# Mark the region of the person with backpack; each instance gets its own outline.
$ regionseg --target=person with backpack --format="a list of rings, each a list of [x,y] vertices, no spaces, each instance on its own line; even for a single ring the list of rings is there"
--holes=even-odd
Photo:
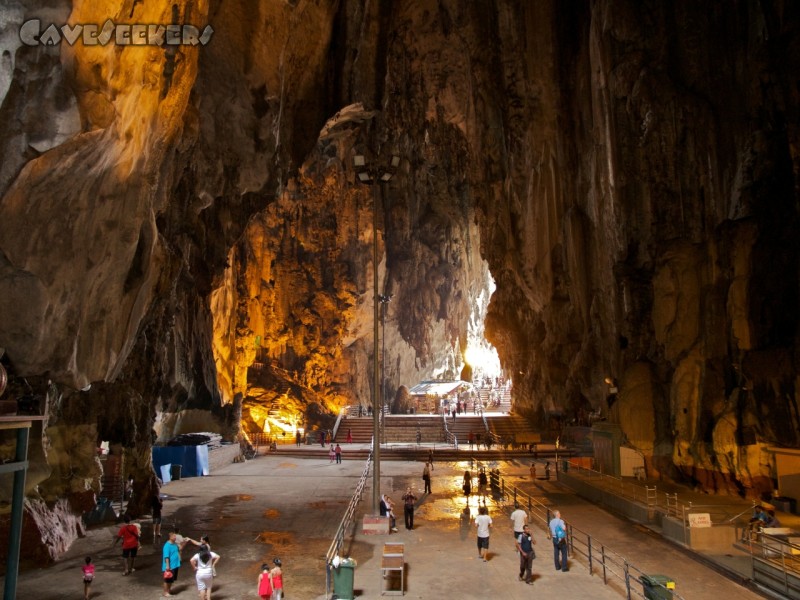
[[[550,538],[552,539],[554,550],[554,563],[556,571],[560,570],[564,572],[568,572],[567,551],[567,539],[565,522],[561,518],[561,512],[557,510],[553,512],[553,517],[549,523]]]
[[[523,530],[515,540],[515,544],[520,556],[519,580],[524,581],[530,585],[533,583],[532,572],[532,562],[535,557],[535,552],[533,546],[535,543],[531,534],[529,526],[525,523]]]

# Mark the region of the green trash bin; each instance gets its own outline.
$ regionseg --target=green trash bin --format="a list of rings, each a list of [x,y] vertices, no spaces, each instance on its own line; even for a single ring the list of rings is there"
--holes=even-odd
[[[670,600],[674,597],[672,591],[675,586],[675,582],[670,577],[663,575],[652,574],[650,575],[642,575],[641,580],[643,584],[644,597],[649,600]]]
[[[173,481],[181,479],[182,465],[180,464],[171,464],[170,475]]]
[[[343,559],[338,567],[333,569],[334,598],[338,600],[354,600],[354,574],[355,562],[351,559]]]
[[[562,472],[567,472],[569,469],[569,461],[565,459],[565,460],[562,461]]]

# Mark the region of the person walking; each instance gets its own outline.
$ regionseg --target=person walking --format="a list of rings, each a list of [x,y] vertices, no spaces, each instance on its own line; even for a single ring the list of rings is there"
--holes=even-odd
[[[349,443],[353,443],[353,440],[352,433],[351,429],[348,429],[346,439],[346,443],[351,444]]]
[[[208,546],[203,544],[195,555],[189,560],[195,571],[196,581],[200,600],[210,600],[213,581],[213,576],[217,562],[219,561],[220,557],[217,553],[211,552]]]
[[[523,533],[524,527],[528,522],[528,515],[520,506],[518,502],[514,502],[515,510],[511,513],[510,518],[513,523],[513,531],[514,539],[517,540],[519,536]]]
[[[271,583],[269,566],[266,562],[261,565],[261,572],[259,575],[257,583],[258,594],[261,600],[271,600],[271,598],[273,591]]]
[[[479,506],[478,513],[475,519],[475,523],[477,527],[477,543],[479,555],[479,558],[482,558],[483,562],[488,562],[488,556],[490,532],[492,525],[492,520],[488,513],[486,506]]]
[[[180,549],[176,541],[176,531],[170,531],[168,535],[168,539],[165,543],[162,552],[163,597],[171,597],[171,586],[177,580],[179,571],[181,564],[180,553]]]
[[[273,559],[273,560],[274,567],[270,570],[269,575],[274,595],[273,600],[282,600],[283,596],[282,564],[282,561],[278,558]]]
[[[462,489],[468,502],[471,492],[471,486],[472,488],[471,479],[471,474],[469,470],[467,470],[464,472]]]
[[[335,449],[334,454],[335,452],[335,459],[337,464],[341,464],[342,462],[342,450],[339,444],[340,443],[337,443]]]
[[[417,497],[412,493],[412,489],[409,485],[406,492],[402,497],[404,504],[404,514],[405,526],[407,530],[413,530],[414,518],[414,510]]]
[[[130,516],[125,515],[124,520],[124,524],[119,530],[112,545],[116,545],[119,540],[122,540],[122,553],[124,568],[123,575],[127,575],[135,571],[134,567],[139,545],[140,533],[139,529],[131,520]]]
[[[153,530],[153,543],[156,544],[160,541],[161,533],[162,516],[163,502],[160,497],[158,490],[153,492],[151,502],[151,506]]]
[[[95,574],[95,566],[92,562],[92,558],[88,555],[85,559],[85,563],[82,567],[82,573],[84,588],[84,600],[89,600],[91,587]]]
[[[567,553],[567,549],[566,528],[565,523],[561,518],[561,512],[557,510],[553,512],[553,517],[549,523],[550,536],[552,540],[554,549],[554,565],[556,570],[560,570],[564,572],[568,572]]]
[[[473,431],[470,431],[468,435],[468,442],[470,450],[471,452],[473,448],[475,441],[475,436]]]
[[[336,454],[335,449],[333,444],[331,444],[329,450],[329,464],[333,464],[336,459]]]
[[[486,503],[487,487],[488,483],[488,479],[484,467],[481,467],[478,478],[479,485],[478,486],[478,493],[484,504]]]
[[[302,440],[302,435],[300,431],[298,429],[296,432],[295,438],[296,436],[296,446],[299,447],[301,446]]]
[[[535,557],[535,552],[533,546],[535,542],[530,532],[528,524],[524,525],[522,533],[516,539],[515,543],[520,556],[519,575],[519,580],[524,581],[530,585],[533,583],[532,576],[532,562]]]
[[[422,476],[424,483],[424,493],[431,494],[431,473],[433,469],[433,465],[430,461],[425,463]]]

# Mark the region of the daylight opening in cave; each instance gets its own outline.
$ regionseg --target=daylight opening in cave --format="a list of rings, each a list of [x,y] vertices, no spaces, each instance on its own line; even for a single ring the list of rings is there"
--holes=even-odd
[[[485,320],[491,298],[497,286],[487,268],[486,278],[472,304],[470,318],[468,323],[467,342],[463,355],[464,362],[471,367],[473,379],[484,378],[495,378],[501,375],[502,369],[498,352],[485,338]]]

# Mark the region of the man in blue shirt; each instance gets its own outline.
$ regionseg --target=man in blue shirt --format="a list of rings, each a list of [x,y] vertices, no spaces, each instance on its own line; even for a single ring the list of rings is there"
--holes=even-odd
[[[566,528],[565,523],[561,518],[560,511],[556,510],[553,514],[553,519],[549,522],[550,535],[554,548],[554,564],[556,570],[568,571]]]
[[[168,539],[163,548],[162,557],[162,567],[164,592],[163,596],[168,597],[172,596],[171,591],[171,585],[177,580],[179,569],[181,565],[179,545],[176,542],[176,533],[170,530]]]

